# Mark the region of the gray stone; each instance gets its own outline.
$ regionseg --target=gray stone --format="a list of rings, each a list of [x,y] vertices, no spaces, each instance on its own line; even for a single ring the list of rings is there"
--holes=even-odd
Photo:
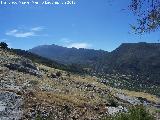
[[[14,120],[12,119],[17,120],[19,120],[22,116],[22,112],[20,108],[20,107],[22,104],[22,97],[17,95],[16,93],[4,91],[5,92],[0,92],[0,120]]]

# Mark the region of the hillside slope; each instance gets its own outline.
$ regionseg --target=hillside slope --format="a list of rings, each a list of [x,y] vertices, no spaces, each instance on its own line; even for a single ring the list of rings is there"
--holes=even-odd
[[[155,116],[156,114],[157,107],[160,102],[159,98],[153,95],[145,93],[140,93],[132,91],[122,90],[117,89],[107,86],[100,82],[99,78],[83,75],[73,74],[67,71],[63,71],[52,67],[48,67],[41,63],[37,63],[29,59],[8,50],[0,49],[0,112],[0,120],[9,120],[13,119],[17,120],[21,119],[26,120],[36,119],[63,120],[87,120],[100,120],[104,117],[110,115],[123,111],[127,111],[129,106],[137,105],[141,104],[146,106]]]
[[[140,91],[146,91],[157,95],[160,96],[160,92],[158,92],[160,89],[160,44],[158,43],[146,43],[142,42],[140,43],[125,43],[121,45],[116,49],[110,53],[108,52],[97,50],[80,49],[70,48],[66,48],[54,45],[50,45],[40,46],[34,48],[30,50],[29,51],[47,58],[58,61],[65,64],[70,64],[72,63],[77,64],[83,68],[87,68],[88,72],[92,75],[95,75],[105,80],[111,84],[109,85],[115,86],[113,87],[123,88]],[[119,84],[114,84],[114,83],[118,83]]]
[[[151,79],[150,80],[156,84],[160,84],[160,44],[152,43],[137,43],[139,44],[132,43],[126,44],[128,43],[124,44],[123,44],[115,50],[111,52],[109,56],[106,64],[109,66],[109,69],[117,71],[120,73],[124,73],[140,75],[139,77],[143,78],[142,79],[147,77]]]

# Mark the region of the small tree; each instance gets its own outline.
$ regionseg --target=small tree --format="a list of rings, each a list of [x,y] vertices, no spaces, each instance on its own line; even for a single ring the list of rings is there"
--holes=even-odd
[[[5,42],[1,42],[0,44],[0,48],[5,49],[9,48],[8,47],[8,46]]]
[[[62,74],[59,70],[56,74],[57,77],[60,77]]]

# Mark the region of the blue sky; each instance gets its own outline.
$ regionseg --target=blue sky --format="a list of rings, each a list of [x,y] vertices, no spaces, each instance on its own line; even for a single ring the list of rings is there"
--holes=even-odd
[[[119,0],[75,0],[76,4],[72,5],[66,5],[62,4],[56,5],[35,5],[31,4],[29,5],[5,5],[0,4],[0,24],[1,28],[0,33],[0,40],[8,43],[10,47],[23,49],[27,50],[36,46],[46,44],[55,44],[67,47],[87,48],[96,49],[101,49],[109,51],[112,51],[122,43],[147,42],[157,42],[160,38],[160,31],[153,32],[149,34],[138,35],[134,34],[129,25],[135,23],[136,18],[129,10],[124,10],[129,4],[129,0],[123,0],[123,2]],[[56,0],[60,2],[65,2],[65,0]],[[24,1],[31,1],[29,0],[21,0]],[[39,1],[44,1],[42,0],[36,0]],[[13,0],[18,1],[20,0]],[[8,1],[14,1],[10,0]]]

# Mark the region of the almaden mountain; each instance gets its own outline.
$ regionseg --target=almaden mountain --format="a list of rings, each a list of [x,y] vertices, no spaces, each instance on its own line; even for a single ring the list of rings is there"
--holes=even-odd
[[[55,45],[45,45],[39,46],[29,50],[31,52],[36,54],[61,63],[69,65],[72,64],[79,66],[88,71],[89,74],[98,76],[98,77],[102,78],[104,82],[111,85],[111,86],[119,88],[123,88],[131,90],[142,91],[146,91],[153,94],[160,96],[160,44],[158,43],[149,43],[142,42],[138,43],[124,43],[122,44],[117,48],[111,52],[100,50],[84,49],[68,48]]]
[[[158,96],[145,92],[137,92],[132,90],[120,89],[119,90],[119,86],[127,86],[131,87],[131,84],[128,85],[127,83],[135,83],[132,80],[132,75],[127,75],[119,73],[107,73],[104,77],[102,73],[98,75],[94,70],[92,74],[84,73],[79,73],[74,69],[70,66],[59,63],[55,61],[44,58],[24,50],[12,49],[7,48],[7,46],[1,46],[6,44],[0,44],[0,120],[114,120],[112,119],[118,120],[122,119],[133,120],[160,120],[159,104],[160,106],[160,99]],[[82,49],[82,51],[88,52],[92,51],[105,58],[108,58],[108,52],[103,51],[87,50]],[[84,57],[88,62],[97,64],[94,57],[94,59],[90,59],[93,54],[92,53],[89,59]],[[113,52],[115,53],[109,59],[114,59],[117,54],[121,56],[119,53],[120,48]],[[89,70],[89,68],[95,70],[91,66],[87,66]],[[103,59],[97,58],[99,60],[103,63]],[[156,86],[152,86],[152,88],[157,88]],[[111,86],[113,82],[115,86]],[[78,49],[73,49],[76,51]]]

